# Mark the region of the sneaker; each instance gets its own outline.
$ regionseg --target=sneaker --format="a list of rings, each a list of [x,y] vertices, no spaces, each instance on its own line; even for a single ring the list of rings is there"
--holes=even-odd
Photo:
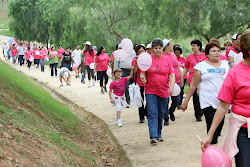
[[[127,104],[126,108],[130,108],[130,106],[131,105]]]
[[[95,82],[93,80],[93,88],[95,86]]]
[[[169,125],[169,121],[167,120],[168,121],[164,121],[164,126],[168,126]]]
[[[51,76],[51,78],[54,78],[54,76]]]
[[[144,123],[145,121],[146,120],[142,119],[138,122],[140,123]]]
[[[60,86],[61,88],[63,85],[63,83],[61,83]]]
[[[91,86],[91,83],[89,83],[88,88],[92,87]]]
[[[181,109],[181,105],[180,104],[177,108],[177,109]]]
[[[77,75],[78,78],[81,78],[79,77],[81,76]]]
[[[57,78],[57,76],[54,77]]]
[[[101,94],[104,94],[104,92],[102,88],[101,90]]]
[[[105,87],[104,86],[104,91],[107,92],[107,88]]]
[[[76,78],[79,76],[75,75],[75,79]]]
[[[161,137],[160,137],[156,139],[158,140],[156,141],[160,142],[164,142],[164,139]]]
[[[171,121],[175,121],[175,117],[173,112],[171,112],[169,113]]]
[[[117,119],[116,122],[119,127],[122,127],[122,123],[120,119]]]
[[[72,84],[68,83],[67,82],[67,86],[70,86]]]
[[[200,118],[196,118],[196,122],[202,122],[202,119]]]
[[[150,144],[152,145],[156,145],[157,143],[157,139],[156,138],[152,138],[151,140],[150,138]]]

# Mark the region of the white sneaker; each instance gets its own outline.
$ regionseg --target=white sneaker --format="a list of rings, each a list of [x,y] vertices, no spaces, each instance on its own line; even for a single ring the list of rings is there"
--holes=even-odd
[[[88,88],[92,87],[91,86],[91,83],[89,83]]]
[[[122,123],[120,119],[117,119],[116,122],[119,127],[122,127]]]
[[[61,88],[63,85],[63,83],[61,83],[60,86]]]
[[[93,88],[95,85],[95,81],[93,81]]]

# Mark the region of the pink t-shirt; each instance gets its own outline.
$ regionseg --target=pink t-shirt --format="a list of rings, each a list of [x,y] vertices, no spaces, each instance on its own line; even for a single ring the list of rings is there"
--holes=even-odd
[[[199,54],[201,55],[197,55],[195,56],[193,52],[191,55],[190,53],[187,57],[186,63],[185,64],[185,68],[189,68],[188,84],[190,85],[191,82],[193,77],[194,70],[193,68],[196,64],[205,60],[207,60],[207,58],[205,54],[203,53]]]
[[[16,56],[17,53],[17,49],[16,48],[12,50],[11,49],[11,54],[12,56]]]
[[[97,71],[106,71],[108,69],[109,59],[109,55],[106,53],[102,53],[104,54],[100,54],[99,56],[96,55],[95,59],[95,63],[97,63]]]
[[[40,59],[43,60],[45,59],[46,51],[46,49],[41,50],[39,51],[40,53]]]
[[[58,56],[59,57],[61,57],[64,52],[65,52],[64,48],[59,49],[57,50]]]
[[[182,57],[178,58],[180,59],[177,58],[179,63],[179,67],[182,67],[184,70],[185,66],[186,58]],[[186,79],[187,77],[187,75],[185,75],[183,79]]]
[[[150,68],[145,72],[146,74],[147,81],[145,85],[145,94],[153,94],[163,98],[168,98],[169,96],[169,75],[175,72],[174,71],[174,70],[170,59],[164,56],[157,58],[155,56],[151,55],[152,59],[152,64]]]
[[[111,62],[114,56],[114,52],[116,51],[113,51],[110,58],[110,60]]]
[[[143,86],[145,85],[141,82],[140,75],[141,71],[138,67],[138,69],[135,76],[136,78],[136,82],[139,86]],[[135,57],[132,62],[132,66],[136,65],[135,64]]]
[[[162,53],[162,55],[167,57],[171,60],[173,68],[174,68],[175,78],[175,83],[180,83],[180,75],[178,70],[179,64],[178,60],[175,54],[173,53],[168,54],[166,53]]]
[[[123,77],[123,79],[122,77],[118,83],[116,80],[112,81],[109,88],[112,89],[113,89],[113,93],[118,96],[123,96],[125,92],[125,86],[127,82],[128,78],[127,77]]]
[[[96,51],[93,49],[93,51],[91,55],[90,54],[88,50],[86,50],[82,53],[85,55],[85,66],[88,66],[92,63],[94,63],[94,59]]]
[[[25,53],[26,59],[27,60],[29,60],[33,52],[34,51],[28,50],[27,49]]]
[[[36,55],[35,53],[37,50],[40,54],[40,50],[36,49],[35,50],[34,49],[32,54],[35,60],[36,59],[40,59],[40,55]]]
[[[220,60],[224,60],[228,61],[228,58],[226,56],[222,55],[220,55]]]
[[[232,46],[228,48],[226,52],[226,55],[225,55],[228,60],[228,55],[231,49],[235,48],[236,47]]]
[[[49,54],[51,52],[51,48],[49,48],[48,51]]]
[[[232,105],[232,112],[236,114],[241,115],[248,118],[250,117],[250,97],[249,99],[250,91],[250,74],[249,76],[250,71],[250,67],[241,62],[232,68],[231,68],[221,88],[217,98],[220,100]],[[242,126],[247,128],[247,127],[246,123],[245,125]]]

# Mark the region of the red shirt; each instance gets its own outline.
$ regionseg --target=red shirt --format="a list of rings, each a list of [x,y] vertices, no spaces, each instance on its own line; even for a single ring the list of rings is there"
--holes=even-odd
[[[64,52],[65,52],[64,48],[60,48],[62,49],[58,49],[57,54],[58,52],[58,57],[61,57]]]
[[[102,54],[101,53],[98,57],[97,54],[95,58],[95,63],[97,63],[97,71],[107,71],[109,62],[109,55],[106,53]]]
[[[228,55],[230,51],[230,50],[234,48],[234,46],[232,46],[228,48],[226,52],[226,55],[225,55],[228,60]]]
[[[82,53],[85,55],[85,66],[88,66],[92,63],[94,63],[95,52],[96,53],[94,49],[93,50],[93,51],[91,55],[90,54],[88,50],[86,50]]]
[[[17,52],[17,49],[16,48],[11,50],[11,54],[12,56],[16,56]]]
[[[113,93],[118,96],[123,96],[125,92],[125,86],[127,82],[128,77],[127,79],[127,77],[123,77],[123,79],[122,77],[118,83],[116,80],[112,81],[109,88],[112,89],[113,89]]]
[[[191,81],[193,77],[194,70],[193,67],[198,63],[204,61],[202,60],[207,60],[207,58],[205,54],[203,53],[202,53],[199,55],[194,55],[194,53],[190,54],[187,57],[186,63],[185,64],[185,68],[189,68],[188,84],[190,85]]]
[[[40,50],[36,49],[35,50],[34,49],[32,54],[35,60],[36,59],[40,59],[40,55],[36,55],[35,53],[37,50],[40,54]]]
[[[177,58],[179,63],[179,67],[183,68],[184,70],[185,66],[186,58],[182,57],[178,58],[180,59]],[[186,79],[187,77],[187,75],[185,75],[183,79]]]
[[[226,56],[222,55],[220,55],[220,60],[224,60],[228,61],[228,58]]]
[[[164,56],[157,58],[155,56],[151,55],[152,59],[152,64],[150,68],[145,72],[147,80],[145,86],[145,94],[153,94],[163,98],[168,98],[169,96],[169,75],[175,72],[174,71],[171,61],[171,60]]]
[[[248,118],[250,117],[250,97],[249,99],[250,91],[250,74],[249,76],[250,71],[250,67],[241,62],[232,68],[231,68],[221,88],[217,98],[220,100],[232,105],[232,112],[236,114],[241,115]],[[247,127],[246,123],[245,125],[242,126],[247,128]]]
[[[33,52],[34,51],[28,50],[25,51],[26,60],[29,60]]]
[[[40,52],[40,56],[39,54],[41,60],[44,60],[45,58],[46,53],[46,49],[41,50],[38,52]]]
[[[138,70],[137,71],[135,76],[136,82],[139,86],[144,86],[144,85],[141,81],[140,76],[141,70],[137,67]],[[132,62],[132,66],[136,65],[135,64],[135,57]]]
[[[175,83],[180,83],[180,76],[178,68],[179,67],[179,63],[177,58],[175,54],[173,53],[168,54],[166,53],[162,53],[162,55],[167,57],[171,60],[173,68],[174,68],[175,78]]]

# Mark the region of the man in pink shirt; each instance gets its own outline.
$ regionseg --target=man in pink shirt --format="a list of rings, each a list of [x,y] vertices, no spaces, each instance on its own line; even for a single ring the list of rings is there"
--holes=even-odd
[[[202,44],[201,41],[197,40],[193,40],[191,43],[191,45],[193,53],[188,55],[187,58],[185,65],[185,67],[183,71],[183,76],[185,76],[189,70],[188,84],[189,86],[191,82],[193,77],[194,70],[193,68],[197,63],[202,62],[202,61],[207,59],[206,55],[205,54],[201,52],[202,48]],[[201,122],[202,120],[201,118],[203,114],[202,113],[200,106],[199,97],[197,93],[197,89],[196,89],[193,95],[193,102],[195,113],[196,120],[197,122]]]

